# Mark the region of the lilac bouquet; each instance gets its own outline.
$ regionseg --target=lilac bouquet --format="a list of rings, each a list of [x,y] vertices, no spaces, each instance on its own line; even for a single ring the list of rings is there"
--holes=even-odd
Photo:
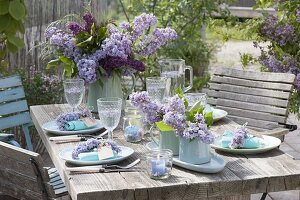
[[[111,146],[112,150],[117,154],[121,152],[121,148],[115,143],[110,141],[94,139],[95,138],[91,138],[84,142],[78,144],[74,150],[72,152],[72,158],[74,159],[78,159],[78,155],[81,153],[88,152],[94,151],[93,150],[98,148],[102,146]]]
[[[91,112],[89,110],[85,110],[81,112],[70,112],[64,113],[60,115],[56,118],[56,124],[58,125],[59,129],[59,130],[64,131],[67,123],[71,121],[75,121],[80,119],[81,118],[92,116]]]
[[[45,32],[46,43],[53,47],[57,58],[49,62],[48,67],[63,65],[65,75],[71,77],[78,77],[84,79],[86,83],[94,83],[102,76],[110,77],[114,73],[128,75],[137,72],[141,72],[145,70],[145,64],[140,60],[153,54],[170,40],[176,39],[177,35],[173,29],[169,28],[157,28],[157,20],[154,15],[144,13],[134,18],[133,23],[124,22],[117,26],[113,23],[108,22],[99,24],[90,13],[85,13],[82,18],[84,23],[70,22],[67,26],[67,30],[63,30],[56,27],[48,27]]]
[[[163,105],[158,102],[151,101],[149,96],[147,92],[143,91],[144,92],[137,92],[130,95],[131,104],[136,107],[145,114],[146,119],[151,125],[155,123],[161,131],[176,130],[176,134],[181,137],[191,140],[198,139],[207,144],[213,143],[214,137],[208,128],[212,123],[212,113],[203,113],[204,109],[200,104],[195,104],[191,109],[187,109],[188,106],[185,99],[183,94],[180,93],[168,99],[168,103],[165,105]]]

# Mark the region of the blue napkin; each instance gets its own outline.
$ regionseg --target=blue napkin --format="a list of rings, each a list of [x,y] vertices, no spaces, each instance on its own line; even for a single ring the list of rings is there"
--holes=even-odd
[[[79,160],[84,161],[96,161],[101,160],[103,159],[99,159],[98,154],[98,152],[96,151],[92,151],[94,152],[90,152],[80,153],[78,156]],[[117,155],[114,151],[114,156],[110,158],[104,159],[107,160],[112,159],[118,156]]]
[[[256,137],[249,135],[244,139],[244,143],[243,148],[246,149],[253,149],[261,147],[262,143],[261,138]],[[226,148],[230,148],[229,146],[233,138],[234,133],[230,131],[226,130],[223,135],[221,141],[221,143],[222,147]]]
[[[86,126],[86,125],[83,121],[79,120],[75,120],[77,121],[70,121],[66,123],[64,129],[65,127],[65,130],[70,131],[85,130],[83,129],[93,128],[91,127]]]

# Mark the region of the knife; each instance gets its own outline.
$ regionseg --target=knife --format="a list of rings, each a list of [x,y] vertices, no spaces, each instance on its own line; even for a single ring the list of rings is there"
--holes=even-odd
[[[80,168],[82,169],[78,169],[66,168],[66,170],[71,172],[74,173],[102,173],[119,172],[133,172],[140,171],[142,170],[138,168],[122,169],[109,169],[101,168],[85,167]]]

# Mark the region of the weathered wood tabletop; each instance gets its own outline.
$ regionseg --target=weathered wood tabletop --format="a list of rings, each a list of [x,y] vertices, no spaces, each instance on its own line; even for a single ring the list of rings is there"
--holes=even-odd
[[[146,171],[138,172],[102,173],[78,174],[70,174],[65,169],[65,162],[58,155],[60,151],[67,147],[74,147],[76,143],[55,144],[49,141],[50,134],[45,133],[41,128],[43,124],[54,119],[60,114],[67,111],[67,107],[63,105],[47,105],[43,106],[31,106],[31,117],[47,150],[55,166],[58,170],[67,187],[72,199],[101,199],[105,200],[114,199],[170,199],[174,200],[181,199],[213,199],[221,197],[220,199],[248,199],[250,194],[276,191],[291,190],[300,186],[300,161],[294,160],[278,149],[275,149],[266,153],[253,155],[236,155],[218,152],[227,162],[225,169],[221,172],[216,174],[208,174],[198,173],[174,166],[170,178],[163,180],[156,180],[150,179]],[[114,135],[118,143],[133,148],[136,152],[125,162],[131,162],[137,158],[141,158],[142,162],[138,166],[142,168],[146,168],[146,164],[144,156],[147,151],[145,144],[150,140],[146,138],[142,143],[134,144],[125,142],[124,137],[121,131],[115,131]],[[214,132],[220,134],[226,129],[231,130],[238,126],[235,122],[225,119],[211,127]]]

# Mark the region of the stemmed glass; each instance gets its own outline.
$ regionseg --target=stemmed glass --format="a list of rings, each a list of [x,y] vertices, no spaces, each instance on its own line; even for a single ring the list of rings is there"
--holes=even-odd
[[[100,120],[100,122],[104,127],[104,128],[108,130],[108,140],[113,141],[113,130],[117,127],[120,120],[121,114],[122,104],[122,100],[121,98],[109,97],[107,98],[101,98],[97,100],[98,112]]]
[[[146,80],[146,89],[151,99],[152,100],[160,102],[164,101],[163,100],[165,95],[166,85],[166,78],[164,77],[147,77]]]
[[[64,91],[65,97],[69,105],[72,109],[73,113],[74,112],[76,108],[80,105],[83,99],[85,92],[84,80],[82,79],[66,79],[63,83],[64,87]]]

